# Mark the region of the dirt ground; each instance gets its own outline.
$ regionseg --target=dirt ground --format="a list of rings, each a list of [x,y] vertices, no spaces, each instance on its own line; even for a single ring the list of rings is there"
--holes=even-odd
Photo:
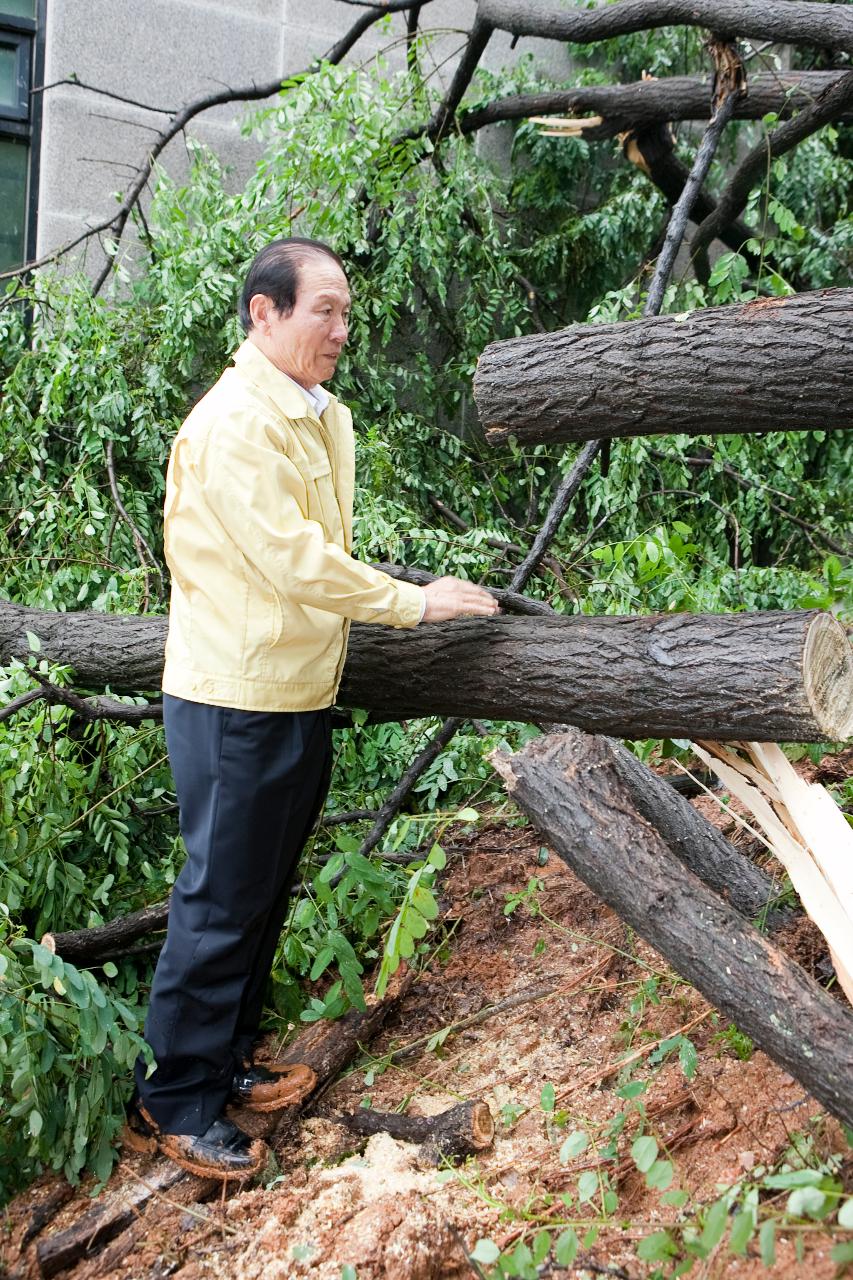
[[[529,827],[487,823],[472,835],[445,843],[450,860],[441,885],[444,944],[361,1060],[320,1097],[277,1153],[279,1171],[263,1185],[215,1201],[180,1203],[165,1193],[154,1197],[143,1216],[99,1253],[60,1274],[74,1280],[99,1277],[264,1280],[452,1280],[490,1273],[466,1256],[484,1236],[503,1250],[549,1226],[555,1239],[567,1223],[575,1224],[583,1244],[573,1265],[543,1264],[542,1276],[611,1276],[641,1280],[662,1264],[637,1261],[635,1244],[654,1230],[692,1218],[727,1186],[779,1163],[794,1141],[807,1141],[819,1155],[847,1149],[839,1125],[787,1075],[757,1050],[744,1061],[735,1050],[747,1051],[713,1010],[548,851]],[[497,1123],[494,1147],[448,1174],[429,1163],[420,1147],[380,1135],[358,1139],[333,1120],[336,1113],[355,1111],[366,1099],[376,1110],[431,1116],[464,1099],[484,1099]],[[733,1256],[724,1243],[690,1273],[705,1280],[825,1280],[844,1273],[830,1258],[831,1247],[850,1235],[818,1227],[778,1234],[775,1266],[765,1270],[754,1237],[743,1256]],[[41,1238],[75,1221],[91,1204],[86,1187],[69,1196],[56,1178],[45,1178],[9,1206],[0,1246],[0,1271],[27,1280],[38,1275],[32,1226],[40,1203],[51,1207]],[[629,1153],[640,1124],[636,1106],[615,1092],[630,1080],[647,1081],[645,1130],[675,1167],[671,1189],[690,1193],[684,1208],[663,1204],[660,1191],[648,1190]],[[572,1131],[585,1130],[603,1147],[606,1129],[620,1113],[628,1113],[612,1159],[603,1165],[592,1147],[561,1164],[559,1148]],[[608,1172],[619,1206],[604,1216],[600,1199],[578,1204],[577,1179],[589,1168]],[[698,1051],[695,1075],[687,1079],[675,1053],[650,1064],[661,1039],[682,1032]],[[513,997],[520,1001],[447,1035],[440,1045],[421,1044],[393,1065],[387,1055]],[[151,1161],[128,1153],[105,1194],[131,1195]],[[824,960],[822,944],[805,925],[783,944],[816,972]],[[540,884],[507,915],[508,897],[522,895],[533,880]],[[780,1209],[788,1193],[775,1193]]]

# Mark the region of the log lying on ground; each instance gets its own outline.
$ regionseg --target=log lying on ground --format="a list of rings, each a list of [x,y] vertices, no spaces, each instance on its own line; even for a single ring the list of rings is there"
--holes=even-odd
[[[760,299],[745,305],[708,308],[681,316],[663,316],[605,325],[574,325],[558,332],[517,338],[490,344],[481,355],[474,380],[474,397],[489,444],[499,444],[512,434],[522,443],[576,441],[657,434],[757,433],[777,430],[846,429],[853,427],[853,289],[827,289],[784,298]]]
[[[98,1253],[112,1240],[135,1222],[150,1200],[166,1193],[172,1199],[202,1201],[222,1192],[222,1182],[194,1177],[164,1158],[158,1157],[143,1164],[139,1177],[131,1176],[118,1188],[108,1190],[102,1199],[67,1228],[39,1242],[36,1253],[41,1274],[46,1277],[55,1275]],[[337,1022],[317,1022],[301,1033],[279,1060],[286,1062],[302,1062],[312,1067],[317,1076],[317,1090],[330,1083],[363,1044],[368,1043],[410,988],[414,975],[403,966],[392,978],[387,995],[379,1001],[369,998],[365,1013],[352,1009]],[[252,1135],[271,1139],[293,1124],[308,1100],[298,1107],[292,1107],[283,1112],[268,1114],[233,1111],[234,1119]]]
[[[613,765],[611,745],[572,729],[535,740],[514,756],[496,753],[491,760],[515,800],[569,867],[707,998],[847,1126],[853,1122],[853,1011],[835,1000],[679,861],[656,829],[643,819]]]
[[[769,876],[742,854],[680,794],[662,777],[654,773],[621,744],[611,740],[607,743],[615,770],[641,816],[657,828],[667,845],[680,861],[745,917],[761,917],[772,930],[790,921],[794,913],[791,909],[771,906],[779,891]]]
[[[354,625],[339,698],[340,703],[403,718],[425,714],[534,722],[564,722],[623,738],[661,737],[803,742],[841,740],[853,731],[853,652],[842,625],[829,613],[799,611],[725,615],[666,614],[649,617],[503,617],[424,625],[409,631]],[[0,662],[28,654],[27,629],[41,637],[43,655],[73,668],[77,682],[90,686],[157,688],[162,671],[166,619],[112,616],[89,612],[59,614],[3,603],[0,607]]]
[[[384,1113],[365,1108],[354,1113],[333,1115],[329,1117],[359,1136],[370,1136],[385,1131],[395,1138],[414,1143],[425,1144],[424,1157],[437,1164],[442,1158],[460,1159],[491,1147],[494,1138],[495,1126],[488,1105],[480,1100],[468,1100],[432,1117],[417,1117],[396,1113]]]

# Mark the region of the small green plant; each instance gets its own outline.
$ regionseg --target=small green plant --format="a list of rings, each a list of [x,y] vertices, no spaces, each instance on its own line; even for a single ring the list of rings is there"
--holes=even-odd
[[[733,1023],[729,1023],[725,1028],[718,1032],[712,1037],[714,1041],[730,1051],[736,1057],[742,1061],[749,1061],[754,1052],[754,1045],[749,1036],[739,1030]]]

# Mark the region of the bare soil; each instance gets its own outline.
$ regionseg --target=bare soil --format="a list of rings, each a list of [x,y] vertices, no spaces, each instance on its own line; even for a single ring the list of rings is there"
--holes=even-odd
[[[114,1277],[136,1280],[175,1276],[183,1280],[340,1280],[349,1265],[359,1280],[455,1280],[480,1274],[466,1255],[483,1236],[504,1248],[548,1225],[601,1219],[591,1204],[566,1206],[559,1195],[575,1193],[580,1173],[600,1163],[591,1149],[561,1165],[557,1152],[568,1133],[583,1128],[600,1140],[612,1118],[629,1108],[615,1159],[604,1166],[619,1194],[618,1208],[570,1267],[548,1266],[544,1276],[647,1278],[656,1265],[636,1261],[636,1241],[717,1199],[721,1188],[781,1159],[797,1133],[805,1135],[818,1153],[845,1150],[841,1129],[801,1087],[758,1051],[743,1061],[715,1012],[548,851],[530,828],[489,824],[446,847],[450,858],[441,891],[447,940],[361,1062],[325,1092],[276,1153],[279,1170],[267,1183],[213,1202],[185,1203],[158,1195],[135,1224],[94,1257],[61,1274],[75,1280]],[[366,1098],[374,1109],[432,1115],[467,1097],[486,1100],[497,1123],[495,1146],[448,1179],[416,1147],[380,1134],[364,1142],[334,1122],[335,1113],[356,1109]],[[841,1273],[830,1257],[831,1246],[846,1235],[819,1227],[777,1237],[777,1263],[766,1271],[753,1241],[742,1258],[721,1247],[691,1272],[704,1280],[829,1280]],[[43,1235],[59,1230],[91,1207],[90,1186],[72,1192],[53,1177],[42,1179],[9,1206],[0,1246],[0,1276],[36,1277],[35,1237],[21,1243],[41,1203],[51,1204]],[[676,1168],[672,1187],[690,1193],[685,1210],[661,1204],[660,1192],[648,1190],[629,1156],[639,1117],[615,1091],[629,1079],[646,1079],[647,1128]],[[527,1000],[449,1035],[435,1047],[422,1044],[393,1065],[387,1055],[515,995]],[[655,1066],[648,1063],[661,1039],[682,1031],[699,1054],[695,1076],[688,1080],[674,1054]],[[806,921],[782,943],[818,974],[825,951]],[[106,1193],[119,1195],[145,1177],[147,1157],[125,1155]],[[507,915],[507,896],[521,894],[535,877],[542,889]],[[545,1084],[555,1087],[555,1111],[544,1111],[540,1101]],[[719,822],[713,800],[696,802]],[[802,1261],[795,1254],[795,1235],[801,1236]]]

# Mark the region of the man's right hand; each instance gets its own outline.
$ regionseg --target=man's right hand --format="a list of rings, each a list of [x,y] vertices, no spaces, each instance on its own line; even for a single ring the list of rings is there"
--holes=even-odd
[[[491,594],[476,584],[450,576],[445,576],[430,583],[423,588],[427,602],[422,622],[440,622],[467,615],[488,616],[498,614],[500,610],[497,602]]]

